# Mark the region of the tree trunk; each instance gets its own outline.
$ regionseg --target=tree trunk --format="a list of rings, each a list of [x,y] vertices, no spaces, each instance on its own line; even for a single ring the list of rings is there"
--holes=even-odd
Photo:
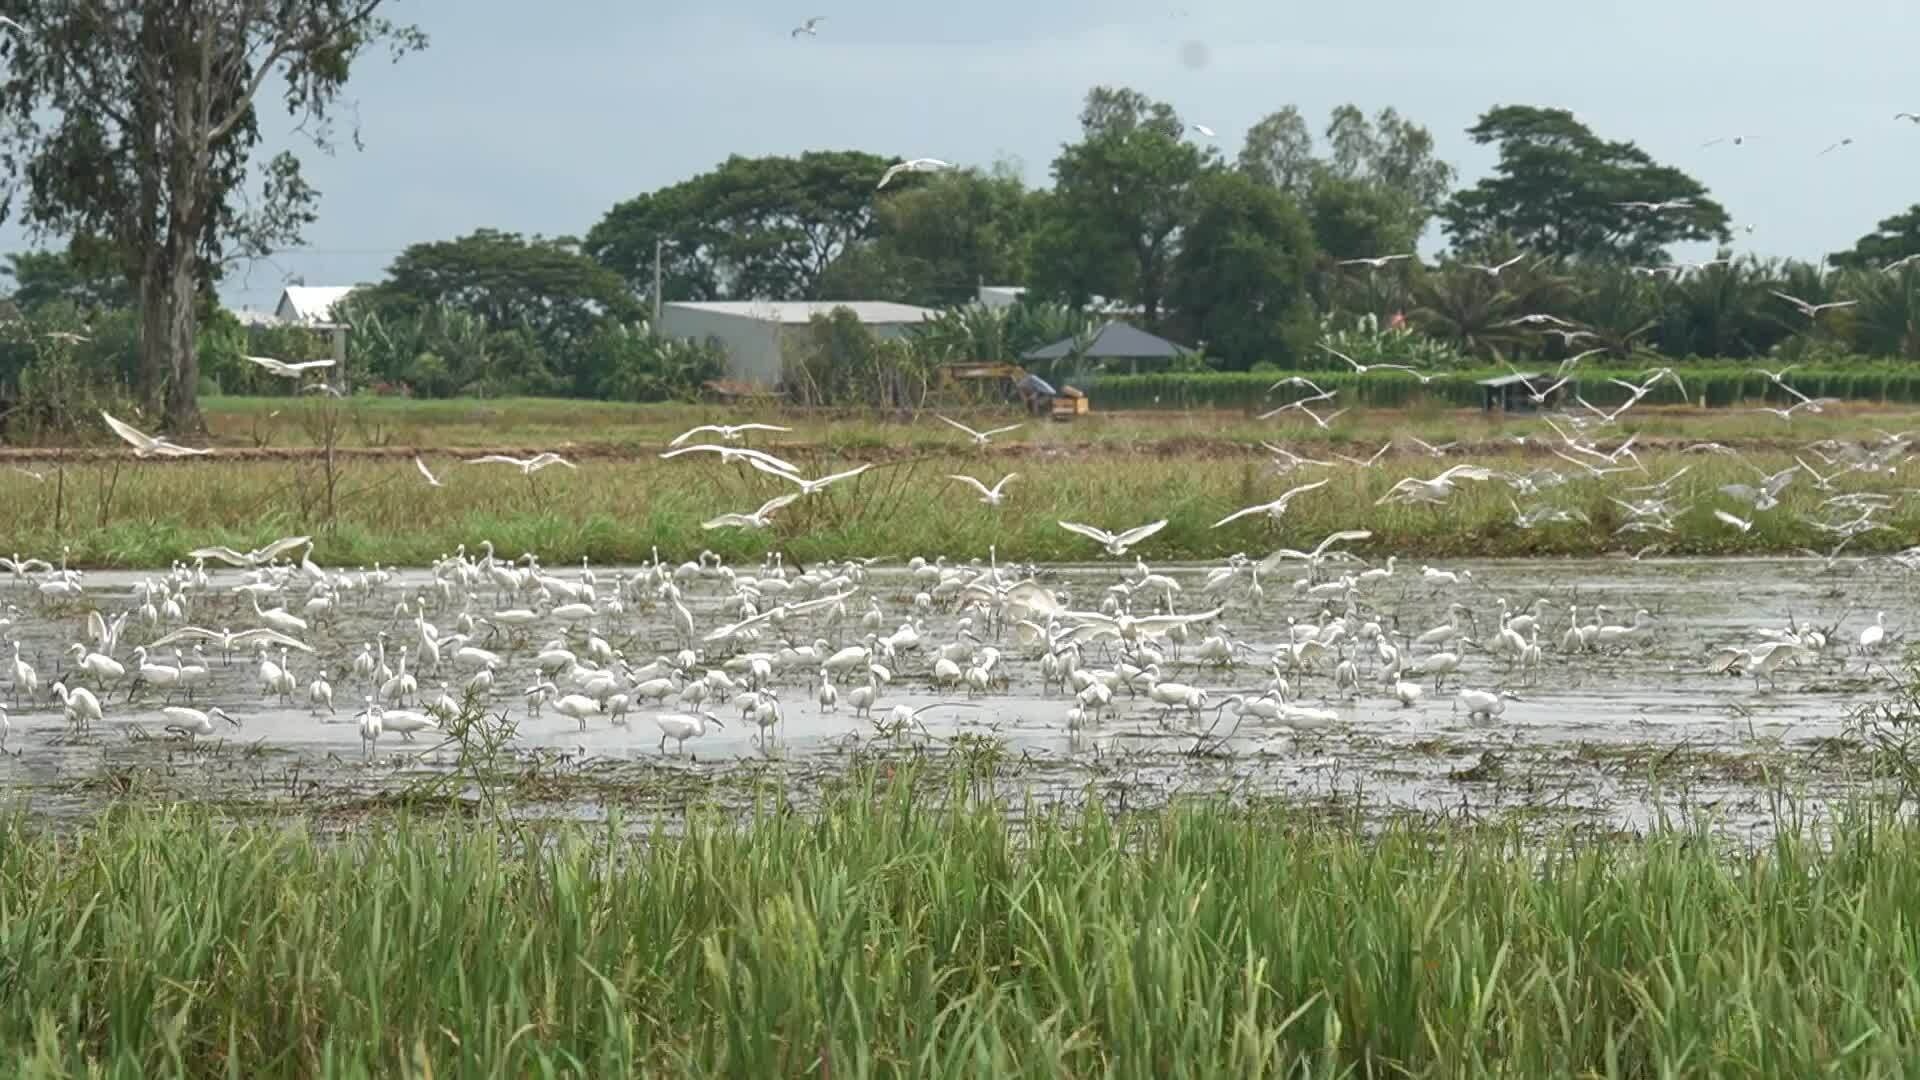
[[[174,433],[201,433],[204,427],[197,400],[199,369],[196,328],[196,308],[198,296],[195,253],[190,245],[172,255],[165,291],[163,343],[169,354],[170,374],[165,404],[166,428]]]
[[[165,402],[166,377],[170,367],[167,350],[165,293],[165,279],[159,268],[159,260],[150,256],[145,263],[137,286],[141,301],[142,333],[141,340],[140,389],[144,409],[149,416],[160,416]]]

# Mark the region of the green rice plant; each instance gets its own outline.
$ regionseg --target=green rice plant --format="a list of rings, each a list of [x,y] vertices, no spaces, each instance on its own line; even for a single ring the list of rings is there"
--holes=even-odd
[[[339,833],[309,821],[234,826],[195,809],[126,808],[64,831],[15,819],[0,829],[0,1042],[21,1075],[470,1076],[535,1075],[1010,1076],[1902,1076],[1920,1069],[1920,947],[1911,898],[1920,892],[1920,828],[1865,805],[1813,823],[1784,813],[1778,838],[1743,851],[1702,830],[1660,824],[1646,839],[1609,833],[1530,840],[1501,829],[1445,831],[1408,822],[1368,836],[1291,811],[1202,801],[1137,815],[976,799],[965,776],[943,786],[906,764],[885,780],[861,767],[815,811],[796,814],[772,793],[745,817],[696,808],[670,822],[547,825],[504,833],[481,821],[395,816]]]

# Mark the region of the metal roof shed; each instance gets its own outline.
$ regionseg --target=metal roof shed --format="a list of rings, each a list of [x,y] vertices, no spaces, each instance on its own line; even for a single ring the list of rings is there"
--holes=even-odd
[[[835,310],[845,308],[877,338],[903,338],[913,327],[940,314],[932,309],[884,301],[690,301],[664,303],[655,332],[665,338],[718,341],[726,355],[725,380],[772,389],[785,379],[788,350],[802,341],[814,316],[830,316]]]
[[[1534,395],[1541,392],[1537,387],[1549,385],[1549,377],[1537,372],[1516,373],[1480,380],[1475,384],[1482,387],[1485,393],[1484,408],[1488,412],[1497,408],[1511,412],[1533,412],[1542,404],[1552,407],[1558,403],[1563,388],[1553,386],[1545,392],[1541,404],[1534,401]]]
[[[1100,328],[1080,355],[1092,360],[1128,360],[1132,370],[1137,372],[1140,360],[1171,361],[1187,351],[1181,346],[1122,322],[1110,321]],[[1030,351],[1023,358],[1027,360],[1055,361],[1074,355],[1076,339],[1070,337],[1046,346]]]

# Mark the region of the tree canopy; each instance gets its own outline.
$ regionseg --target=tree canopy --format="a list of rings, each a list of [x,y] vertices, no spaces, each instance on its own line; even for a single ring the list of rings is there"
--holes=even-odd
[[[1291,104],[1259,120],[1248,132],[1236,165],[1242,173],[1295,199],[1304,206],[1324,252],[1336,258],[1409,251],[1446,198],[1455,174],[1452,166],[1437,158],[1431,133],[1387,107],[1370,119],[1357,107],[1349,104],[1336,107],[1324,132],[1326,154],[1319,157],[1305,119]]]
[[[1208,173],[1194,184],[1192,221],[1185,230],[1173,271],[1170,300],[1178,314],[1175,321],[1189,344],[1203,343],[1231,366],[1247,366],[1256,361],[1295,364],[1313,339],[1314,323],[1307,287],[1315,250],[1311,231],[1300,209],[1279,192],[1241,174],[1220,170]]]
[[[198,427],[196,324],[200,302],[228,260],[293,243],[313,217],[318,193],[305,181],[297,155],[284,151],[255,168],[254,153],[261,139],[255,100],[268,81],[316,144],[332,146],[331,118],[355,62],[373,44],[389,43],[398,54],[425,45],[421,32],[376,17],[383,0],[94,0],[85,4],[39,4],[15,16],[25,30],[1,35],[0,165],[10,186],[0,216],[16,216],[34,232],[80,239],[107,253],[139,297],[143,321],[142,390],[174,429]]]
[[[1186,128],[1172,108],[1130,90],[1095,87],[1082,114],[1083,139],[1063,147],[1052,168],[1056,187],[1041,205],[1042,224],[1034,239],[1033,259],[1034,287],[1039,291],[1080,305],[1097,295],[1140,305],[1150,323],[1158,317],[1165,298],[1179,230],[1190,213],[1189,197],[1192,184],[1213,164],[1199,148],[1181,138]]]
[[[848,248],[825,272],[816,290],[820,299],[879,299],[931,305],[962,303],[974,296],[978,285],[1024,282],[1027,241],[1034,217],[1034,202],[1016,173],[1005,167],[988,172],[968,168],[929,174],[911,174],[913,182],[883,191],[877,199],[871,238]]]
[[[732,157],[710,173],[617,204],[588,233],[584,247],[589,254],[620,273],[634,293],[651,296],[657,242],[666,294],[682,301],[724,298],[789,300],[814,298],[825,270],[851,246],[868,237],[873,230],[875,186],[890,161],[877,155],[852,151],[816,151],[796,157]]]
[[[1915,204],[1904,211],[1881,220],[1874,231],[1861,237],[1851,249],[1831,255],[1828,261],[1835,266],[1880,269],[1911,256],[1920,255],[1920,204]]]
[[[1603,140],[1566,110],[1523,106],[1499,106],[1484,114],[1468,132],[1476,143],[1498,145],[1499,159],[1492,175],[1453,195],[1443,212],[1447,232],[1458,248],[1472,252],[1504,233],[1533,254],[1573,258],[1613,258],[1639,263],[1664,263],[1667,245],[1687,241],[1729,241],[1728,215],[1700,182],[1674,167],[1659,164],[1632,142]]]

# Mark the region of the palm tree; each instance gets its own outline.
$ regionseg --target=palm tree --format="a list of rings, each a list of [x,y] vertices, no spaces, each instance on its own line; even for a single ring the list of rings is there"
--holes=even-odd
[[[1576,272],[1573,300],[1569,307],[1574,319],[1595,337],[1566,346],[1570,352],[1584,351],[1589,348],[1605,348],[1609,356],[1628,357],[1640,347],[1640,339],[1661,324],[1662,286],[1652,279],[1635,274],[1628,268],[1617,263],[1587,265]]]
[[[1855,347],[1862,352],[1877,355],[1896,355],[1908,360],[1920,361],[1920,270],[1909,264],[1892,274],[1876,271],[1860,271],[1846,274],[1840,285],[1842,291],[1859,300],[1851,321]]]

